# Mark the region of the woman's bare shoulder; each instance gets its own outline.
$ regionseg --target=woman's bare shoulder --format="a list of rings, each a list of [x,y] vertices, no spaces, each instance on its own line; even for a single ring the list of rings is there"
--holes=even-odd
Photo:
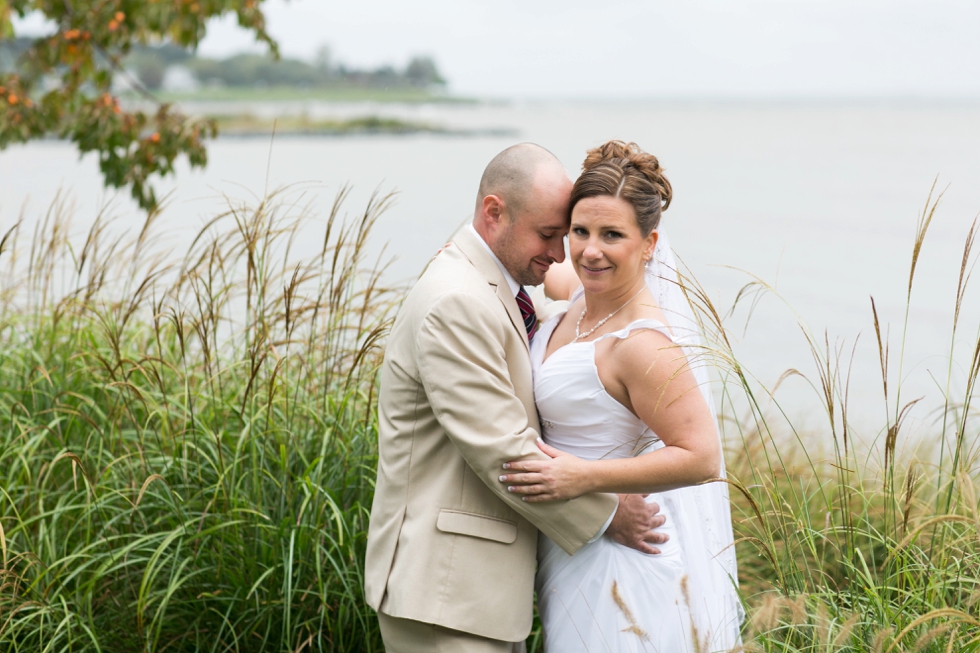
[[[646,319],[653,320],[669,328],[664,312],[648,293],[644,293],[637,305],[636,309],[632,317],[634,320]]]
[[[620,351],[620,355],[627,355],[657,352],[664,349],[679,349],[668,334],[661,329],[653,326],[640,324],[632,326],[630,332],[617,340],[616,349]]]
[[[629,334],[615,342],[610,352],[620,376],[627,384],[631,380],[647,382],[659,382],[675,374],[688,363],[683,349],[671,340],[670,336],[656,328],[645,327],[633,329]]]

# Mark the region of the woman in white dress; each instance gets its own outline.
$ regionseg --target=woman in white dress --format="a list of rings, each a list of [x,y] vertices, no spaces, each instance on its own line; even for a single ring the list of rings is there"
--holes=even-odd
[[[551,298],[571,299],[567,311],[543,324],[530,344],[536,401],[542,424],[542,449],[553,458],[549,461],[512,461],[501,481],[527,501],[565,500],[590,492],[639,493],[660,504],[670,538],[658,555],[645,555],[602,536],[570,557],[543,535],[539,541],[538,600],[547,653],[652,651],[683,652],[728,651],[738,646],[742,612],[738,596],[727,487],[724,482],[703,483],[725,475],[720,443],[710,398],[707,371],[697,361],[700,340],[692,311],[679,284],[674,259],[659,225],[661,213],[671,202],[671,188],[656,158],[632,144],[611,141],[589,152],[572,193],[568,267],[554,266],[544,284]]]

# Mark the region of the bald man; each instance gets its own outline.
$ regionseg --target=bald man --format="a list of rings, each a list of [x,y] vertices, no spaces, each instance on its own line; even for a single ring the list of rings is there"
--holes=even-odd
[[[651,554],[662,537],[652,529],[663,521],[641,498],[597,494],[555,503],[525,503],[498,483],[504,461],[544,456],[534,442],[539,436],[528,349],[538,325],[525,286],[540,284],[551,263],[563,261],[571,182],[558,160],[541,146],[525,143],[504,150],[488,164],[480,184],[473,222],[436,256],[409,294],[390,333],[382,369],[379,402],[379,464],[367,544],[365,590],[367,602],[377,611],[386,652],[521,652],[531,627],[537,537],[540,530],[570,554],[604,533],[623,544]]]

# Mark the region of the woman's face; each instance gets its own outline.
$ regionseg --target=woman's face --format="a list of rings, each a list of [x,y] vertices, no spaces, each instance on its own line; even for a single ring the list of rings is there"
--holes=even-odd
[[[591,292],[629,292],[643,276],[645,263],[652,253],[656,244],[657,232],[653,231],[646,237],[642,236],[632,206],[624,200],[608,196],[600,196],[580,200],[573,209],[569,234],[569,246],[570,256],[577,273],[586,289]]]

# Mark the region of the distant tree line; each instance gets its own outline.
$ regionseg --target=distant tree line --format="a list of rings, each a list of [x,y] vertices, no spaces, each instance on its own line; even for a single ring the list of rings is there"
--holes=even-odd
[[[178,65],[188,69],[201,84],[235,87],[304,87],[357,86],[370,88],[401,87],[429,88],[446,85],[432,58],[421,56],[413,57],[404,69],[399,69],[389,65],[366,70],[349,67],[343,63],[333,64],[328,48],[322,48],[313,62],[284,57],[277,60],[270,55],[254,54],[239,54],[223,59],[200,57],[171,45],[136,47],[126,60],[126,66],[132,70],[147,89],[154,90],[162,87],[168,67]]]

